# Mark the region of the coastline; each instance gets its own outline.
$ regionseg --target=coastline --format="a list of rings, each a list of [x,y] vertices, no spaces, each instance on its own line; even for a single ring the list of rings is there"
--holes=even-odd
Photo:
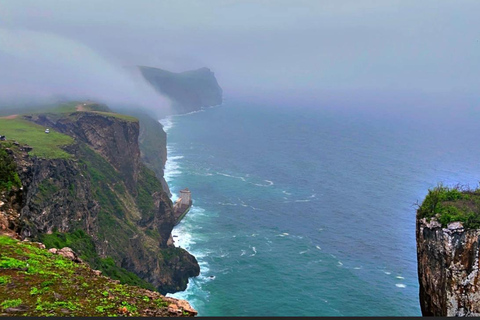
[[[208,297],[209,293],[202,290],[202,284],[212,280],[205,275],[209,272],[208,263],[204,260],[205,254],[197,250],[192,250],[191,246],[195,241],[189,231],[191,224],[191,220],[197,216],[201,216],[205,214],[205,210],[201,207],[195,206],[195,195],[192,196],[192,204],[188,214],[182,220],[178,225],[174,226],[171,234],[174,241],[174,246],[184,249],[194,255],[197,260],[200,267],[200,274],[196,277],[189,278],[187,288],[183,291],[172,293],[165,295],[168,297],[187,300],[194,309],[198,311],[198,306],[201,306],[202,302],[198,297]],[[179,191],[187,186],[175,185],[175,181],[182,173],[182,168],[180,162],[185,156],[176,153],[175,146],[169,143],[169,131],[176,126],[175,118],[206,111],[208,109],[221,106],[221,105],[204,108],[184,114],[170,115],[157,121],[159,121],[167,135],[167,159],[164,170],[164,177],[170,189],[172,202],[175,202],[179,197]]]

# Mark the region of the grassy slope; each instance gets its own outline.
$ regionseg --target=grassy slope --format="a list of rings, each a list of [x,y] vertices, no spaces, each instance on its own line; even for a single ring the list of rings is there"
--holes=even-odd
[[[104,277],[95,276],[91,270],[84,264],[77,264],[58,255],[54,255],[32,243],[17,241],[5,236],[0,236],[0,315],[41,316],[136,316],[145,314],[145,310],[150,310],[159,315],[168,315],[167,307],[168,303],[160,295],[135,287],[118,284]]]
[[[50,129],[50,134],[45,134],[45,128],[39,125],[27,121],[17,117],[13,119],[0,119],[0,135],[5,135],[8,140],[14,140],[20,143],[29,145],[34,149],[29,153],[32,155],[48,158],[69,158],[72,156],[60,148],[74,142],[73,138]]]
[[[133,285],[153,291],[155,288],[149,283],[141,279],[135,274],[117,266],[112,258],[100,258],[96,251],[96,248],[92,237],[80,229],[73,232],[67,233],[54,232],[51,234],[42,234],[39,239],[48,248],[56,248],[60,249],[64,247],[69,247],[79,254],[83,261],[87,262],[92,268],[102,271],[104,275],[119,281],[124,284]]]
[[[435,217],[441,223],[443,227],[446,227],[448,223],[456,221],[462,222],[466,228],[473,229],[480,228],[480,189],[470,190],[471,189],[462,190],[458,187],[454,187],[452,188],[441,185],[429,190],[429,191],[423,202],[418,208],[417,215],[420,218],[430,218]]]

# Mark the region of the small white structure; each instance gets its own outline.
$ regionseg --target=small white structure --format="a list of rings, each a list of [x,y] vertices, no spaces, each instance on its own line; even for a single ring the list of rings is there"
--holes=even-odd
[[[48,128],[45,130],[45,134],[46,132],[47,134],[51,132],[50,131]]]
[[[192,201],[191,200],[191,193],[188,188],[184,188],[186,189],[180,190],[180,197],[181,201],[180,204],[183,205],[191,205]]]

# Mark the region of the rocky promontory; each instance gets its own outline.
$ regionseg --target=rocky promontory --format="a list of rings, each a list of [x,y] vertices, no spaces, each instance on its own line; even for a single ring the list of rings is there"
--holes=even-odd
[[[181,114],[196,111],[206,107],[218,105],[222,104],[222,98],[223,92],[217,81],[213,72],[209,69],[204,67],[199,69],[176,73],[157,68],[142,66],[138,67],[143,76],[150,84],[153,88],[170,99],[172,103],[172,114]],[[160,118],[169,114],[159,114]]]
[[[49,247],[70,246],[82,256],[86,262],[112,276],[146,286],[149,284],[162,293],[184,290],[189,278],[199,275],[199,267],[195,258],[187,252],[168,243],[174,223],[171,199],[155,173],[144,164],[139,144],[140,128],[139,121],[135,118],[114,113],[104,106],[82,104],[64,107],[48,112],[1,119],[3,134],[7,136],[7,141],[1,141],[0,148],[7,159],[15,165],[9,167],[19,179],[16,183],[7,182],[0,195],[3,206],[0,211],[0,219],[5,227],[18,233],[24,238],[41,241]],[[44,133],[45,128],[50,128],[50,133]]]
[[[419,297],[423,316],[480,316],[480,278],[479,269],[480,247],[479,208],[480,190],[459,190],[455,188],[447,188],[441,186],[431,190],[417,212],[416,232],[417,248],[418,274],[420,288]]]

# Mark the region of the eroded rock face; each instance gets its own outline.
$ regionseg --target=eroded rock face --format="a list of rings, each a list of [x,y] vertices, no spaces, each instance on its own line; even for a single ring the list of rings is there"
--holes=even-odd
[[[22,223],[17,228],[24,237],[35,237],[40,233],[51,233],[54,229],[64,233],[73,229],[80,228],[93,235],[98,231],[97,218],[100,208],[93,194],[90,180],[83,174],[78,162],[70,159],[44,159],[33,157],[23,157],[18,163],[19,169],[19,175],[23,185],[23,200],[20,217]]]
[[[480,285],[479,278],[480,230],[466,230],[460,222],[451,223],[444,229],[434,218],[429,222],[424,219],[417,219],[416,235],[417,239],[417,250],[418,270],[420,289],[420,301],[423,316],[480,316]]]
[[[130,191],[134,193],[140,170],[140,150],[138,142],[139,134],[139,125],[138,121],[130,121],[91,112],[78,112],[74,116],[59,118],[47,115],[37,115],[30,117],[30,120],[47,127],[55,128],[55,130],[73,137],[88,144],[88,146],[101,155],[114,167],[122,174],[126,184]]]

